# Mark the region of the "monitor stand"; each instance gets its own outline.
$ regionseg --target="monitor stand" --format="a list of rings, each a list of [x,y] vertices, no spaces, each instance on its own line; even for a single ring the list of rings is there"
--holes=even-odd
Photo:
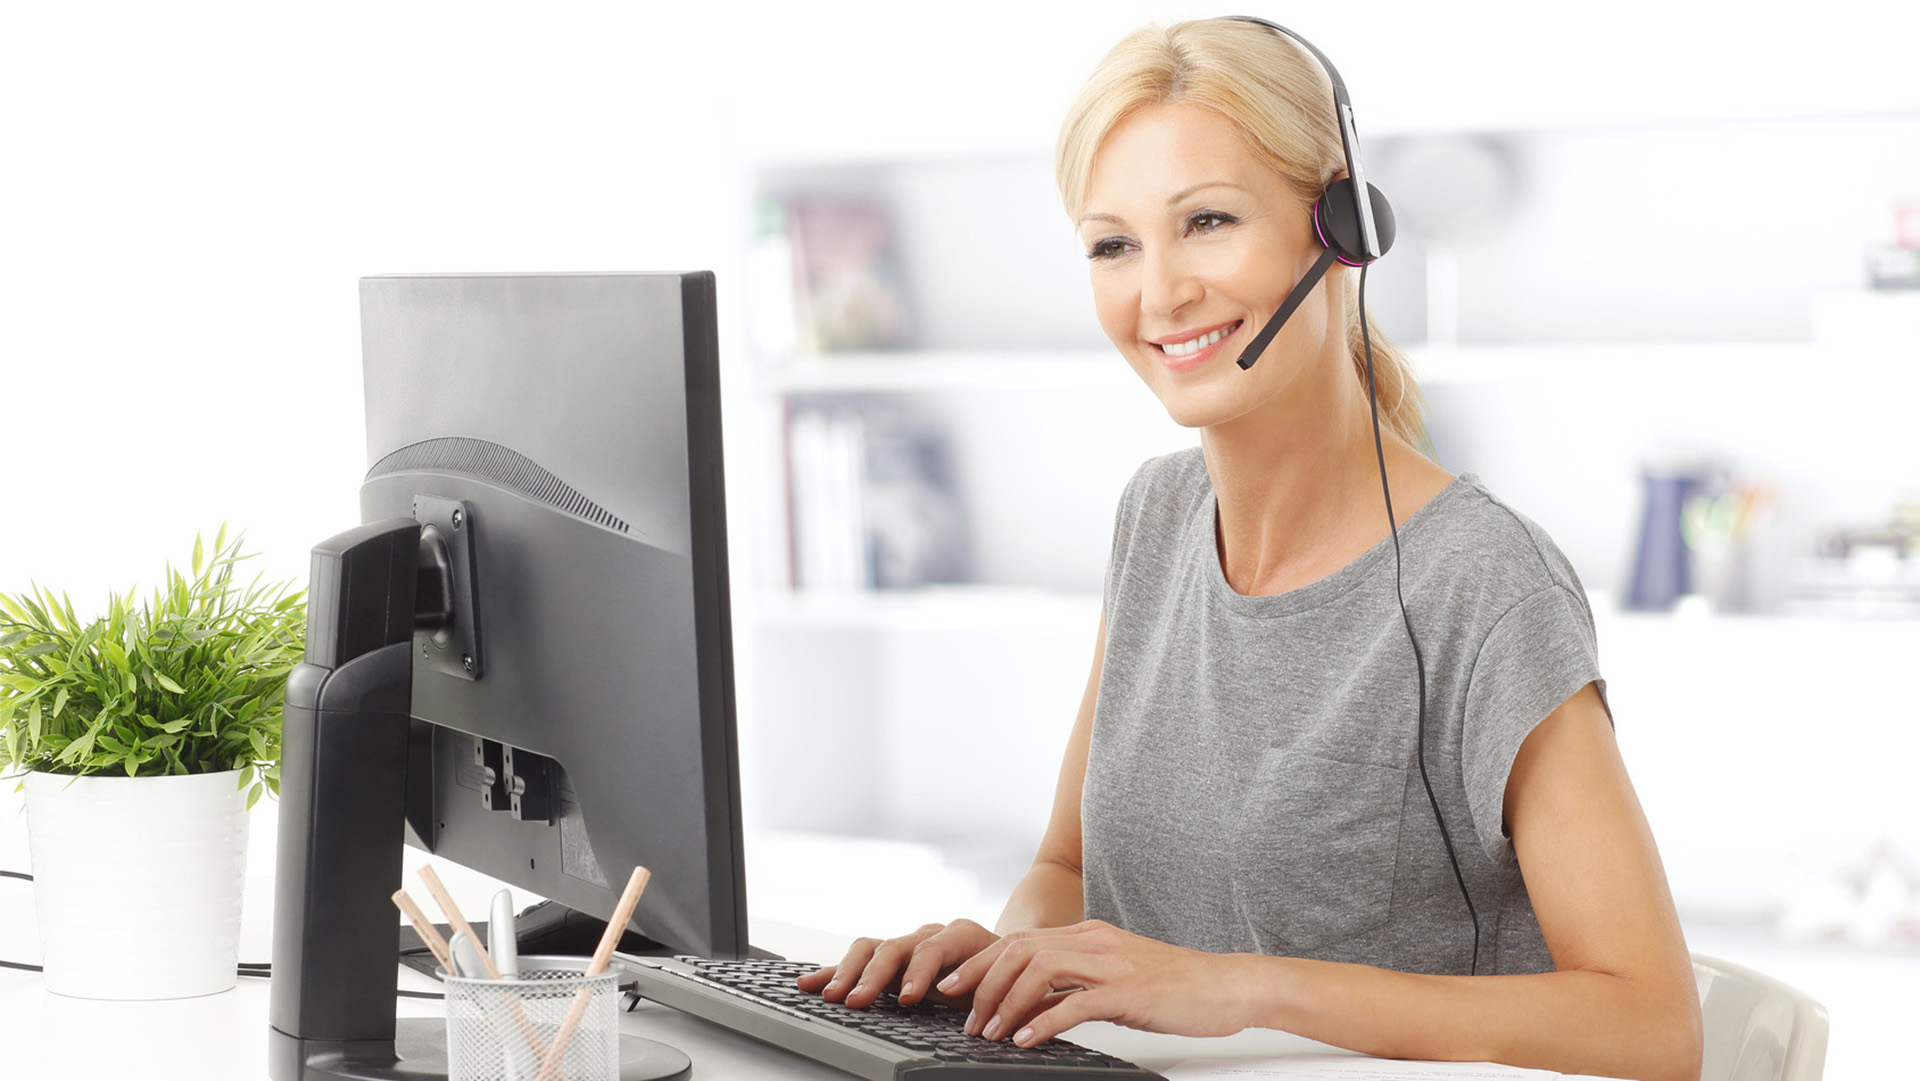
[[[285,692],[268,1063],[272,1081],[447,1081],[446,1020],[395,1018],[395,913],[391,897],[402,876],[414,619],[421,526],[411,519],[394,519],[353,529],[315,547],[306,662],[292,672]],[[688,1056],[662,1043],[621,1036],[621,1081],[673,1081],[691,1074]]]

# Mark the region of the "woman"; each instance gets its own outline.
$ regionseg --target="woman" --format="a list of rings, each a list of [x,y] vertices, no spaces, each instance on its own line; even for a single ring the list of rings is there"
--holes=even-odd
[[[1401,358],[1361,319],[1357,270],[1336,265],[1247,371],[1234,362],[1321,253],[1309,207],[1344,164],[1325,70],[1293,42],[1257,23],[1222,18],[1135,33],[1108,54],[1068,116],[1057,151],[1057,181],[1089,257],[1100,325],[1176,421],[1201,431],[1201,447],[1146,463],[1122,496],[1092,674],[1070,739],[1042,849],[992,932],[964,919],[887,941],[858,940],[840,964],[802,978],[801,987],[860,1008],[891,988],[908,1004],[934,994],[972,1003],[969,1032],[1030,1046],[1089,1019],[1197,1036],[1265,1026],[1388,1057],[1495,1061],[1614,1077],[1697,1078],[1701,1021],[1689,959],[1655,847],[1613,740],[1585,597],[1569,564],[1544,534],[1468,477],[1453,477],[1422,454],[1418,398]],[[1383,424],[1377,457],[1366,379],[1370,345]],[[1400,531],[1390,535],[1382,475]]]

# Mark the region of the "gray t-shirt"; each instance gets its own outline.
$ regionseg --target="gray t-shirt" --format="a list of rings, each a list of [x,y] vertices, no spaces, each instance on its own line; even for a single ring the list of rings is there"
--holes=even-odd
[[[1198,448],[1148,461],[1131,480],[1120,503],[1105,593],[1106,642],[1082,801],[1086,914],[1163,941],[1214,952],[1252,952],[1361,963],[1412,972],[1467,973],[1474,933],[1416,762],[1417,667],[1396,597],[1391,537],[1330,576],[1280,595],[1244,597],[1226,583],[1217,556],[1215,496]],[[1426,670],[1426,767],[1481,925],[1480,973],[1539,972],[1553,969],[1503,822],[1503,798],[1510,767],[1523,740],[1553,709],[1599,675],[1591,611],[1571,565],[1540,528],[1493,497],[1472,475],[1463,475],[1400,524],[1404,595]]]

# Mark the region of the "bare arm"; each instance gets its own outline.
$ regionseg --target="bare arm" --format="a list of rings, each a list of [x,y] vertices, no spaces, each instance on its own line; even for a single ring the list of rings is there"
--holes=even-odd
[[[1104,656],[1105,632],[1103,615],[1097,636],[1092,666],[1078,713],[1066,745],[1049,822],[1032,867],[1013,891],[994,930],[999,934],[1070,925],[1084,919],[1082,856],[1081,802],[1094,710]]]
[[[859,1008],[871,1006],[888,987],[897,987],[901,1001],[910,1005],[928,996],[938,976],[998,943],[1006,933],[1062,926],[1080,921],[1084,913],[1081,871],[1080,799],[1105,640],[1103,616],[1097,637],[1091,674],[1065,752],[1051,816],[1033,865],[1012,893],[994,932],[964,918],[947,924],[926,924],[910,934],[882,941],[874,938],[856,938],[841,962],[797,978],[801,989]]]
[[[1490,1061],[1609,1076],[1693,1080],[1701,1068],[1701,1022],[1690,964],[1661,864],[1596,690],[1590,684],[1556,709],[1524,742],[1510,774],[1504,809],[1515,849],[1556,971],[1533,976],[1424,976],[1355,965],[1253,955],[1211,955],[1151,942],[1094,920],[1063,932],[1020,936],[960,967],[954,990],[972,991],[981,1029],[1031,1045],[1086,1019],[1105,1018],[1135,1027],[1200,1035],[1234,1031],[1249,1025],[1278,1028],[1337,1045],[1390,1057]],[[1085,988],[1050,1005],[1051,989]]]
[[[1278,958],[1248,958],[1251,984],[1260,988],[1259,1024],[1391,1057],[1489,1060],[1610,1076],[1696,1078],[1701,1065],[1700,1017],[1691,965],[1654,842],[1624,769],[1598,692],[1590,685],[1558,708],[1525,741],[1512,768],[1505,801],[1506,820],[1556,972],[1535,975],[1487,977],[1419,976],[1364,967]]]

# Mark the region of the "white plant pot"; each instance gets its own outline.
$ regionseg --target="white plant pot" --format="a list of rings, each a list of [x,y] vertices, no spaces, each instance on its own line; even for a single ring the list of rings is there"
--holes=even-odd
[[[237,770],[210,774],[158,777],[26,775],[25,788],[29,840],[47,989],[80,998],[127,1000],[183,998],[223,992],[235,984],[248,820]]]

